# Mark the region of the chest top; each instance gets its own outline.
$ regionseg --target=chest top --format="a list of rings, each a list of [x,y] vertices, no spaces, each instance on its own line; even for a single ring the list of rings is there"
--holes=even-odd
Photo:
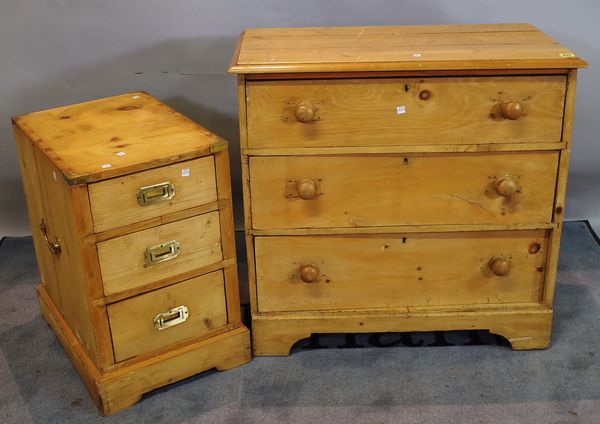
[[[225,141],[145,92],[136,92],[33,113],[13,118],[13,123],[20,128],[63,174],[64,179],[71,185],[94,182],[156,167],[162,165],[203,156],[223,149],[226,145]]]
[[[250,29],[241,34],[236,53],[229,68],[229,73],[240,74],[325,72],[398,71],[457,70],[490,69],[502,70],[519,69],[562,69],[586,67],[587,63],[570,50],[561,45],[530,24],[485,24],[477,25],[395,26],[367,27],[291,28]]]

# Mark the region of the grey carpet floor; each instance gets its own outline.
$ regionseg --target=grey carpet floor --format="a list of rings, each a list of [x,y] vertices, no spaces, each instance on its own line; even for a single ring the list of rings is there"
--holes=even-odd
[[[5,238],[0,247],[0,422],[21,423],[293,423],[545,423],[600,423],[600,247],[583,221],[565,224],[559,268],[552,347],[543,351],[512,352],[501,339],[483,332],[424,333],[407,334],[315,336],[298,344],[291,356],[280,358],[260,357],[242,367],[225,372],[210,371],[152,392],[134,407],[105,419],[98,415],[84,387],[53,334],[40,316],[34,290],[38,277],[30,238]]]

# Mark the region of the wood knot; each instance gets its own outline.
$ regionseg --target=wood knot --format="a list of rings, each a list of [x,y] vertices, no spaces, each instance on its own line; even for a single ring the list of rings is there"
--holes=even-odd
[[[127,111],[137,109],[141,108],[139,107],[141,106],[129,105],[127,106],[122,106],[118,108],[117,109],[121,111]]]

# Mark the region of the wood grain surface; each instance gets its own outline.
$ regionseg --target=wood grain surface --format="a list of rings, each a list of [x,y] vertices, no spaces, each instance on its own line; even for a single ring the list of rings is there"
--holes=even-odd
[[[383,26],[371,27],[286,28],[247,29],[240,37],[240,41],[230,65],[229,72],[238,74],[311,72],[418,70],[443,69],[517,69],[586,67],[587,63],[530,24],[482,24],[476,25]]]
[[[38,112],[13,118],[13,120],[55,165],[66,180],[73,185],[92,182],[156,167],[160,165],[196,158],[226,148],[227,143],[203,127],[182,115],[147,93],[136,92]]]

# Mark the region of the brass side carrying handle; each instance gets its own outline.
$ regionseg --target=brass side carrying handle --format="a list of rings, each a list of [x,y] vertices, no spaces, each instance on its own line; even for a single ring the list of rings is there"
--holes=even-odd
[[[47,232],[47,228],[43,218],[38,228],[42,231],[44,238],[46,244],[51,253],[55,255],[59,255],[60,254],[62,250],[59,240],[57,236],[56,242],[51,242],[48,237]]]
[[[167,181],[149,186],[139,188],[137,192],[137,201],[140,206],[145,206],[165,201],[172,199],[175,195],[175,188],[172,183]]]
[[[170,260],[175,258],[179,256],[181,250],[180,243],[176,240],[172,240],[167,242],[156,245],[149,247],[145,250],[144,257],[146,265],[151,265]]]
[[[187,306],[182,305],[175,308],[171,309],[166,312],[157,314],[154,319],[154,324],[156,329],[161,330],[180,324],[184,322],[188,319],[189,314]]]

